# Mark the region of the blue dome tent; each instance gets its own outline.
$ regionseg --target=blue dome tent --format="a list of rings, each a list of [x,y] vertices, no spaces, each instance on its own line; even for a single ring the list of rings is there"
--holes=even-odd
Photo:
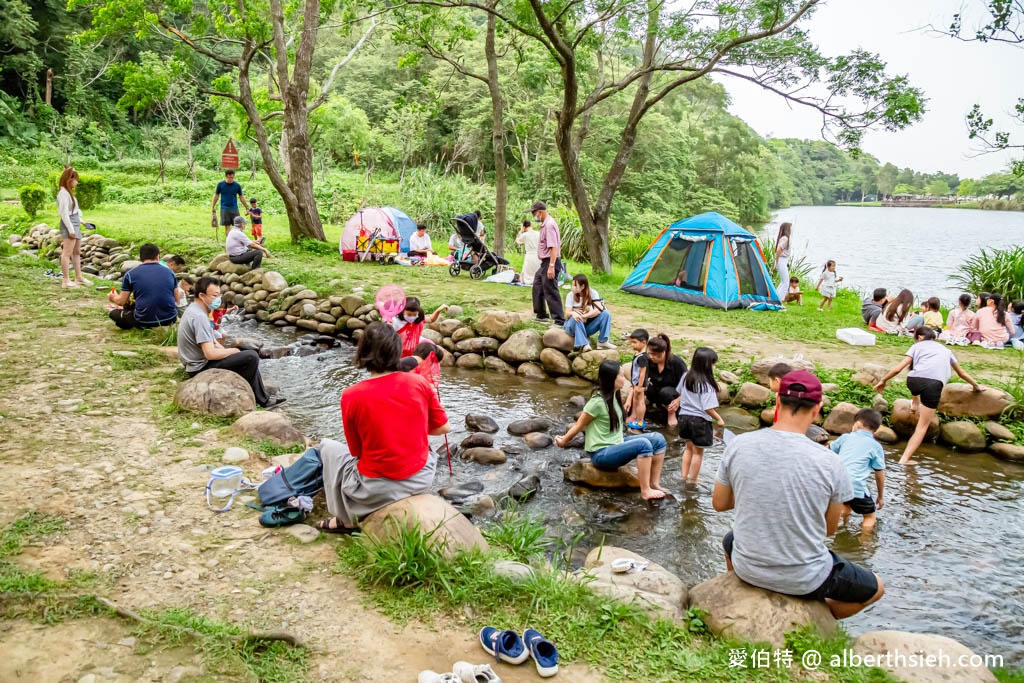
[[[409,242],[410,236],[416,232],[416,222],[401,210],[394,207],[385,206],[381,208],[391,216],[393,224],[400,236],[401,240],[399,251],[402,253],[407,253],[410,247]]]
[[[771,280],[760,245],[755,236],[740,226],[716,212],[708,212],[671,224],[655,240],[620,289],[631,293],[726,310],[740,308],[779,309],[781,304]]]

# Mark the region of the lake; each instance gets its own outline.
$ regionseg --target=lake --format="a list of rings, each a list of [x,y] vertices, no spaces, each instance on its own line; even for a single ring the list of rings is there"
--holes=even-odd
[[[812,265],[814,283],[825,262],[830,259],[837,261],[837,274],[845,279],[842,285],[866,294],[877,287],[886,287],[892,295],[904,287],[911,290],[918,301],[937,295],[948,306],[961,292],[948,278],[966,258],[984,248],[1002,248],[1016,245],[1024,241],[1024,212],[1011,212],[956,209],[810,206],[798,206],[777,211],[764,233],[774,239],[780,223],[788,221],[793,224],[792,242],[794,259],[805,256]]]

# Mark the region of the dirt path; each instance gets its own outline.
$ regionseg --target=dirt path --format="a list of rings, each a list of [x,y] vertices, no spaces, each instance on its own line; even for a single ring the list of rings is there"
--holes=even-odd
[[[0,281],[0,388],[0,461],[17,487],[16,497],[0,510],[0,526],[7,526],[28,509],[59,515],[68,521],[68,531],[27,547],[14,561],[25,569],[38,569],[57,580],[82,570],[99,576],[95,591],[130,609],[183,607],[202,615],[258,629],[286,629],[311,647],[310,679],[320,681],[414,681],[421,669],[448,670],[454,660],[487,661],[472,631],[457,620],[428,626],[417,624],[399,626],[368,607],[352,579],[336,573],[335,537],[303,545],[285,531],[259,528],[254,512],[239,504],[222,516],[209,512],[202,496],[209,464],[220,460],[210,452],[234,444],[221,441],[217,429],[189,435],[161,427],[153,413],[172,393],[176,365],[168,361],[133,373],[115,370],[109,350],[132,350],[102,316],[99,301],[80,292],[62,293],[54,282],[37,278],[44,300],[38,307],[16,305],[18,293]],[[45,625],[18,619],[0,624],[0,681],[210,681],[202,657],[186,640],[177,648],[153,651],[134,640],[126,622],[92,617]],[[503,680],[515,683],[541,680],[532,667],[498,666]],[[584,667],[566,667],[562,680],[597,681],[602,678]],[[258,472],[264,464],[253,461],[242,464],[248,472]]]

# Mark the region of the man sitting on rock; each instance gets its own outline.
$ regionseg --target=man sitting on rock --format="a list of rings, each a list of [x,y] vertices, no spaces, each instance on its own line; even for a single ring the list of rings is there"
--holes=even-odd
[[[736,510],[733,528],[723,540],[728,569],[748,584],[795,597],[825,601],[836,620],[852,616],[883,597],[884,585],[879,576],[836,555],[825,546],[826,537],[835,534],[845,502],[853,497],[852,482],[840,459],[804,435],[820,414],[823,392],[818,377],[805,370],[795,370],[782,377],[778,393],[779,415],[774,427],[737,436],[727,448],[719,465],[712,502],[715,511]]]
[[[225,246],[230,262],[234,264],[249,264],[252,269],[260,268],[264,256],[269,256],[269,250],[258,242],[250,239],[245,232],[246,222],[244,217],[235,216],[233,226],[227,236]]]
[[[160,265],[159,258],[159,248],[153,244],[145,244],[140,247],[140,265],[128,271],[122,278],[122,285],[120,294],[112,291],[108,294],[108,301],[118,307],[110,311],[109,316],[120,329],[151,328],[173,324],[177,319],[176,297],[177,281],[173,273],[167,268]],[[130,304],[128,299],[134,295],[134,304]]]
[[[250,384],[257,404],[266,409],[274,408],[284,402],[283,398],[269,398],[259,370],[259,357],[256,351],[223,347],[216,338],[210,322],[210,313],[221,306],[220,282],[210,277],[203,277],[195,284],[195,299],[182,316],[179,324],[177,345],[179,357],[190,377],[208,369],[225,369],[239,374]]]

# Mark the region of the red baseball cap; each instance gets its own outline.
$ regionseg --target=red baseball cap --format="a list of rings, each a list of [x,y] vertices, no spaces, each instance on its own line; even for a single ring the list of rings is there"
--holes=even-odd
[[[822,402],[823,394],[821,382],[814,374],[806,370],[798,369],[788,373],[781,379],[779,389],[779,396],[789,396],[808,400],[818,403]]]

